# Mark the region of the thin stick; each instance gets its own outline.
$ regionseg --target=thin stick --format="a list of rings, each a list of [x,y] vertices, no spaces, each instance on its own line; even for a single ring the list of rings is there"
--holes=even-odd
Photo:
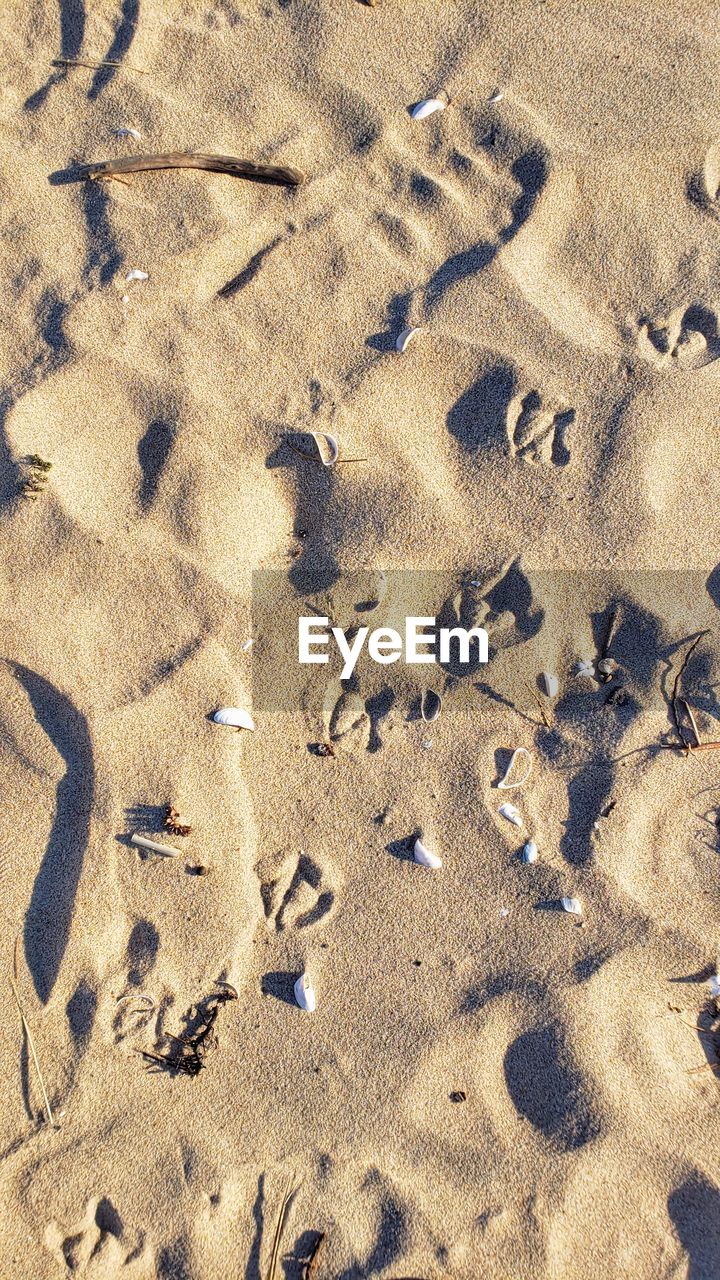
[[[138,835],[134,833],[131,837],[131,843],[138,847],[155,853],[161,856],[168,857],[176,857],[180,856],[180,851],[173,846],[165,845]]]
[[[690,657],[701,639],[707,633],[701,632],[691,644],[686,652],[680,667],[675,677],[671,701],[672,708],[676,731],[683,746],[688,747],[689,745],[681,729],[676,704],[679,692],[681,680],[688,663]]]
[[[18,972],[19,937],[16,936],[13,960],[13,975],[10,979],[11,986],[24,1032],[31,1052],[35,1068],[40,1085],[49,1122],[56,1129],[60,1127],[55,1120],[45,1086],[30,1028],[24,1013],[17,988]]]
[[[524,681],[526,687],[535,701],[540,713],[543,722],[546,728],[552,731],[553,725],[552,719],[548,719],[542,703],[537,693],[532,687],[529,682]]]
[[[702,742],[695,719],[692,708],[686,698],[680,699],[685,707],[691,723],[696,742],[696,748],[701,746]]]
[[[267,1275],[267,1280],[276,1280],[277,1265],[282,1237],[290,1201],[296,1188],[289,1182],[278,1214],[270,1264]]]
[[[300,185],[305,179],[305,174],[295,168],[253,163],[233,156],[186,152],[176,152],[122,157],[84,166],[77,174],[77,180],[87,179],[91,180],[102,179],[122,174],[161,170],[190,168],[221,173],[254,181],[278,185]]]
[[[125,62],[101,60],[97,61],[88,61],[77,59],[56,58],[51,61],[50,65],[55,66],[82,67],[92,69],[97,69],[105,66],[118,68],[122,67],[128,70],[141,74],[151,74],[148,70],[135,67]]]

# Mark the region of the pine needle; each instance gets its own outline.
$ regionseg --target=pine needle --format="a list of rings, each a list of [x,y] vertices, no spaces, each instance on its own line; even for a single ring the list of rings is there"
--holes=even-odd
[[[53,1128],[59,1128],[53,1114],[41,1071],[35,1047],[30,1028],[24,1013],[17,988],[18,974],[19,937],[16,937],[13,960],[13,973],[10,979],[11,986],[24,1032],[31,1052],[36,1072],[42,1093],[49,1122]]]
[[[292,1183],[288,1183],[278,1215],[276,1225],[271,1258],[267,1274],[267,1280],[276,1280],[277,1268],[282,1236],[284,1229],[290,1202],[296,1190]]]

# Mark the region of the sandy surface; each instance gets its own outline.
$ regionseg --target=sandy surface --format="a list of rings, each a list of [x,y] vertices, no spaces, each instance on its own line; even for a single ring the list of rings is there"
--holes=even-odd
[[[703,740],[720,738],[718,377],[720,294],[718,8],[710,3],[473,3],[461,0],[228,0],[211,3],[12,3],[3,15],[2,140],[3,294],[0,487],[2,534],[2,798],[1,1277],[256,1280],[269,1266],[275,1217],[288,1182],[296,1183],[278,1273],[294,1277],[322,1231],[315,1278],[710,1278],[720,1275],[719,1098],[712,1025],[709,985],[717,965],[720,754],[673,751],[672,683],[693,638],[705,629],[681,681]],[[284,710],[252,697],[273,647],[253,620],[251,572],[281,574],[289,597],[315,589],[344,627],[359,623],[359,572],[437,570],[417,590],[432,612],[488,625],[492,661],[468,680],[437,672],[443,714],[431,727],[418,718],[416,699],[367,666],[343,689],[334,670]],[[211,150],[304,169],[308,181],[294,190],[191,172],[138,175],[127,185],[62,181],[76,165],[139,151]],[[163,1054],[222,980],[239,996],[217,1006],[216,1039],[197,1078],[155,1069],[137,1050]],[[534,755],[529,783],[509,795],[524,817],[522,833],[497,815],[508,750],[522,744]],[[325,469],[289,449],[289,432],[331,431],[351,464]],[[18,986],[59,1127],[49,1127],[8,980],[19,935]],[[621,668],[609,683],[575,674],[577,660],[598,658],[614,610],[610,654]],[[256,733],[222,730],[207,717],[221,704],[253,708]],[[128,841],[134,831],[176,844],[180,859],[141,858]],[[293,981],[307,967],[318,995],[312,1017],[292,1004]],[[123,61],[122,69],[51,69],[57,54]],[[423,122],[409,117],[412,103],[441,92],[451,104]],[[417,831],[444,862],[435,872],[411,861]],[[186,838],[160,834],[167,802],[193,830]],[[33,494],[23,494],[34,454],[53,463]],[[555,700],[535,689],[543,669],[559,676]],[[403,356],[393,350],[398,332],[422,326]],[[529,834],[541,850],[533,867],[518,856]],[[579,919],[557,907],[568,894],[583,904]],[[142,143],[114,136],[125,125],[142,132]]]

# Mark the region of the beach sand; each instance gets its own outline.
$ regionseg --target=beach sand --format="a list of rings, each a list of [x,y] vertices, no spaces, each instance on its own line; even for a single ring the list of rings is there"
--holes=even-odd
[[[212,4],[31,3],[4,13],[0,157],[4,268],[1,343],[2,705],[1,1277],[37,1280],[265,1280],[283,1192],[293,1186],[276,1274],[296,1278],[323,1233],[312,1280],[412,1277],[507,1280],[720,1276],[719,1099],[710,986],[718,962],[720,753],[678,751],[672,688],[690,644],[703,631],[680,682],[704,742],[720,738],[718,375],[720,371],[720,41],[715,4],[425,0],[220,0]],[[348,688],[321,670],[297,704],[257,698],[257,674],[272,647],[253,610],[252,571],[272,571],[293,597],[317,587],[344,627],[363,622],[356,574],[375,582],[415,571],[424,607],[488,625],[492,661],[468,681],[437,671],[443,713],[431,725],[367,663]],[[306,183],[293,189],[193,171],[138,174],[128,183],[67,182],[79,165],[142,151],[214,151],[304,170]],[[165,1055],[199,1009],[218,1015],[200,1074],[174,1074],[139,1051]],[[331,432],[352,462],[326,469],[289,448],[289,433]],[[18,936],[18,989],[58,1127],[51,1127],[10,987]],[[496,785],[517,745],[534,758],[527,784],[505,794]],[[209,718],[223,704],[253,711],[256,731],[236,733]],[[179,848],[179,858],[143,857],[129,841],[135,831]],[[599,659],[606,650],[620,668],[611,681],[576,674],[578,661]],[[307,969],[318,997],[311,1017],[293,1003],[293,983]],[[412,861],[417,833],[444,863],[434,872]],[[121,62],[120,68],[51,68],[58,57]],[[193,831],[177,837],[162,828],[167,803]],[[449,105],[421,121],[412,104],[439,94]],[[504,797],[522,812],[522,831],[497,814]],[[559,677],[555,699],[536,687],[542,670]],[[401,355],[394,344],[404,328],[421,328]],[[529,835],[540,851],[531,867],[519,855]],[[560,909],[565,896],[579,898],[581,917]]]

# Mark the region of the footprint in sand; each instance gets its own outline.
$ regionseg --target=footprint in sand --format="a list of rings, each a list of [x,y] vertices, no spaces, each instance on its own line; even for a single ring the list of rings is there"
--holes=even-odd
[[[155,1273],[151,1252],[145,1245],[142,1233],[133,1243],[128,1240],[121,1217],[108,1197],[93,1197],[88,1202],[82,1219],[68,1229],[51,1220],[45,1231],[45,1242],[48,1249],[63,1269],[64,1274],[68,1273],[94,1280],[109,1280],[121,1272],[130,1280],[144,1280]]]
[[[714,362],[720,355],[720,312],[713,306],[698,302],[679,308],[665,318],[657,321],[645,316],[639,319],[639,348],[645,359],[662,369],[698,370]]]
[[[507,434],[511,456],[532,463],[551,463],[557,466],[565,466],[570,460],[570,451],[566,442],[566,433],[575,419],[575,410],[571,408],[556,408],[546,402],[538,391],[533,390],[524,395],[515,397],[509,404],[506,420]]]
[[[337,873],[319,864],[308,854],[301,852],[286,859],[278,866],[269,865],[265,860],[256,867],[265,914],[268,926],[278,933],[288,929],[296,930],[311,927],[328,917],[334,911],[338,878]]]

